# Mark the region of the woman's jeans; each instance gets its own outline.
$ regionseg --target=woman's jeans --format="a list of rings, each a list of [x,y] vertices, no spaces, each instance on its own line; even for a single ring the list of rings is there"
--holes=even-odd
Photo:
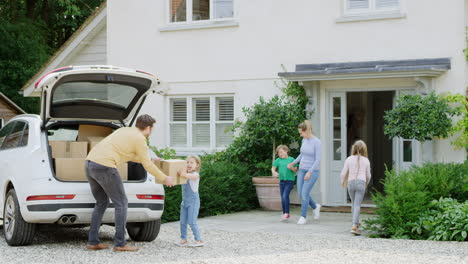
[[[348,182],[348,191],[351,199],[352,205],[352,217],[353,225],[357,225],[359,224],[359,220],[361,205],[365,194],[366,188],[366,182],[362,180],[352,180]]]
[[[288,213],[288,215],[290,211],[289,209],[290,205],[290,201],[289,196],[292,189],[294,185],[294,181],[288,180],[280,180],[280,192],[282,204],[283,214]]]
[[[319,172],[318,170],[313,171],[311,176],[308,180],[304,180],[305,175],[307,174],[308,170],[299,169],[297,177],[297,186],[298,194],[301,200],[301,216],[305,218],[307,217],[307,212],[309,204],[313,210],[317,207],[315,202],[313,200],[310,195],[310,193],[318,178]]]

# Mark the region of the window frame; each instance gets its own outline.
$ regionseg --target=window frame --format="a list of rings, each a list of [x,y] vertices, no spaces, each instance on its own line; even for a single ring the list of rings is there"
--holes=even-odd
[[[233,2],[233,13],[232,17],[220,18],[213,18],[214,14],[214,10],[213,6],[214,0],[209,0],[210,2],[209,19],[203,20],[193,20],[193,0],[185,0],[186,2],[186,21],[172,22],[171,19],[171,1],[173,0],[166,0],[166,16],[167,14],[166,21],[167,25],[175,25],[198,24],[204,24],[214,22],[231,21],[235,20],[237,14],[236,13],[236,0],[232,0]]]
[[[226,147],[217,147],[216,142],[216,124],[230,124],[234,125],[235,121],[235,94],[197,94],[195,95],[179,95],[167,96],[167,109],[168,109],[166,117],[168,121],[166,128],[167,135],[166,145],[174,149],[179,153],[180,152],[210,152],[220,151],[226,149]],[[216,98],[232,98],[233,102],[233,121],[217,121],[216,116]],[[205,147],[193,147],[193,124],[209,124],[210,137],[209,139],[210,145]],[[193,100],[201,98],[209,98],[210,112],[210,121],[194,121]],[[185,99],[187,104],[187,121],[171,121],[171,99]],[[171,133],[171,124],[186,124],[186,146],[184,147],[177,146],[175,147],[171,145],[172,136]]]
[[[398,6],[394,8],[388,8],[376,9],[376,1],[378,0],[368,0],[369,2],[369,7],[367,8],[355,9],[350,9],[348,8],[348,4],[350,0],[344,0],[343,3],[343,9],[344,15],[349,16],[357,15],[376,14],[397,13],[401,12],[402,8],[402,0],[398,0],[399,2]]]
[[[11,123],[13,124],[12,128],[5,137],[5,139],[0,146],[0,151],[10,150],[14,149],[27,147],[29,144],[29,137],[30,133],[28,133],[28,142],[26,145],[22,145],[24,134],[26,128],[30,128],[29,122],[24,120],[16,120]],[[21,131],[21,135],[20,137],[17,145],[13,147],[9,148],[4,148],[5,143],[8,139],[11,134],[11,133],[15,127],[16,127],[17,123],[23,123],[25,124],[22,130]]]

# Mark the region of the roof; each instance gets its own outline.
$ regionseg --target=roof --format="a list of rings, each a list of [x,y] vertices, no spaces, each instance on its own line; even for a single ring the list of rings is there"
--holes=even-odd
[[[23,114],[26,114],[26,112],[12,101],[12,100],[7,97],[7,96],[0,92],[0,99],[2,99],[13,108],[19,112]]]
[[[29,79],[27,83],[20,89],[20,93],[24,93],[25,90],[34,86],[35,81],[39,78],[44,74],[53,69],[58,68],[57,65],[65,59],[59,57],[65,57],[69,54],[80,45],[80,44],[89,34],[91,32],[102,23],[106,22],[105,19],[107,15],[106,8],[106,1],[104,1],[85,21],[72,35],[49,59],[46,63],[43,64],[41,68],[37,71],[35,75]]]
[[[341,79],[370,78],[391,77],[414,76],[438,76],[445,72],[451,68],[450,58],[435,58],[433,59],[394,60],[391,60],[354,62],[334,63],[312,64],[302,64],[296,65],[296,71],[292,72],[280,72],[278,75],[287,79],[294,80],[318,80]]]

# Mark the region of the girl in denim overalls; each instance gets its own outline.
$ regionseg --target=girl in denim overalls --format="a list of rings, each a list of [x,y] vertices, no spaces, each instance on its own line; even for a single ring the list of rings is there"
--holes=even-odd
[[[181,246],[188,246],[187,235],[187,225],[190,225],[195,239],[195,243],[191,246],[203,246],[205,242],[201,241],[199,229],[197,223],[197,219],[199,211],[200,205],[200,200],[198,190],[200,179],[199,171],[201,166],[201,159],[197,156],[188,156],[186,160],[187,162],[187,171],[182,170],[178,172],[181,177],[187,178],[187,183],[182,185],[182,199],[180,215],[180,222],[181,240],[178,244]]]

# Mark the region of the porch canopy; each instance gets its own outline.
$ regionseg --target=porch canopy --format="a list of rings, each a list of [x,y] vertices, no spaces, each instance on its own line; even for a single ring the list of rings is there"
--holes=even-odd
[[[300,64],[296,65],[296,71],[292,72],[280,72],[278,75],[290,81],[308,81],[357,79],[403,77],[435,77],[439,76],[451,68],[450,58],[436,58],[434,59],[395,60],[383,61],[372,61],[356,62],[334,63],[312,64]]]

